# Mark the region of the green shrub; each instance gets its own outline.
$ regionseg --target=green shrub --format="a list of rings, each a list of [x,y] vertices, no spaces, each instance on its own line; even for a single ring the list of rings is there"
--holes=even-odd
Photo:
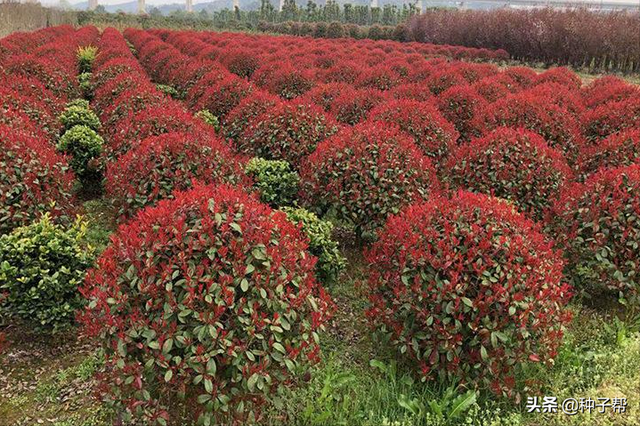
[[[78,105],[74,105],[66,108],[59,118],[64,127],[65,130],[68,130],[75,126],[79,125],[86,126],[94,130],[99,130],[101,126],[99,118],[91,109]]]
[[[57,146],[58,150],[73,156],[70,164],[77,176],[81,179],[85,178],[98,171],[96,166],[92,164],[92,160],[96,159],[101,154],[104,143],[103,138],[88,126],[80,125],[76,125],[65,132],[61,138]]]
[[[67,229],[53,223],[47,213],[38,221],[26,226],[17,228],[11,233],[0,236],[0,291],[6,294],[1,306],[3,313],[39,323],[38,327],[59,329],[72,322],[76,311],[81,306],[81,298],[77,288],[84,280],[86,270],[93,264],[93,249],[82,243],[86,232],[86,224],[79,218],[72,226]]]
[[[281,210],[287,215],[287,219],[297,225],[301,225],[302,232],[309,238],[309,251],[318,258],[316,266],[316,277],[322,284],[331,284],[335,282],[339,274],[346,267],[346,261],[339,251],[337,242],[332,239],[333,223],[319,219],[315,214],[302,208],[296,208],[286,207]]]
[[[168,85],[160,84],[156,84],[156,89],[168,96],[172,97],[172,98],[176,99],[180,98],[180,95],[178,91],[173,87]]]
[[[88,98],[93,98],[93,91],[94,87],[92,82],[93,74],[89,72],[78,74],[78,78],[77,76],[79,86],[84,96]],[[87,102],[87,109],[88,107],[88,100]]]
[[[255,157],[248,162],[245,169],[246,173],[254,179],[254,187],[259,191],[261,200],[262,201],[276,207],[291,205],[294,201],[298,191],[299,177],[297,172],[293,171],[289,163],[283,160],[267,160],[259,157]]]
[[[199,111],[194,115],[198,118],[199,118],[207,124],[213,126],[215,131],[217,132],[220,130],[220,126],[219,119],[214,114],[209,111],[205,109]]]
[[[79,65],[80,73],[91,72],[93,64],[97,56],[98,51],[97,47],[93,46],[87,46],[85,47],[80,47],[77,52],[77,58]]]
[[[90,104],[88,100],[79,98],[68,102],[65,108],[78,107],[80,107],[86,109],[90,109]]]

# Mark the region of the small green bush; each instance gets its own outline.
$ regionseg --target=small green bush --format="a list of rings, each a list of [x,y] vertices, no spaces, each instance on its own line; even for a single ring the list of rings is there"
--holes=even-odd
[[[79,65],[80,73],[91,72],[93,65],[98,53],[98,48],[94,46],[87,46],[85,47],[80,47],[77,52],[77,58]]]
[[[332,239],[333,223],[319,219],[315,214],[302,208],[296,208],[286,207],[281,210],[287,215],[287,219],[297,225],[301,225],[302,232],[309,238],[309,251],[318,258],[316,266],[316,277],[322,284],[331,284],[335,282],[339,275],[346,265],[345,259],[341,254],[338,248],[338,243]]]
[[[101,126],[98,116],[90,109],[78,105],[74,105],[66,108],[59,118],[64,127],[65,130],[68,130],[75,126],[80,125],[86,126],[94,130],[99,130]]]
[[[89,72],[78,74],[78,78],[77,76],[79,86],[84,96],[88,98],[93,98],[93,91],[94,87],[92,82],[93,74]],[[88,107],[88,100],[87,102],[87,109]]]
[[[209,111],[205,109],[198,111],[195,115],[196,117],[201,119],[202,120],[207,124],[213,126],[215,131],[217,132],[220,130],[220,126],[219,119],[214,114]]]
[[[86,109],[90,109],[90,104],[88,100],[79,98],[71,101],[66,104],[66,108],[76,107],[80,107]]]
[[[87,225],[79,218],[72,226],[67,229],[53,223],[47,213],[38,221],[26,226],[17,228],[11,233],[0,236],[0,292],[4,293],[5,297],[0,306],[2,313],[37,322],[38,328],[59,329],[73,322],[75,312],[81,305],[81,298],[77,288],[84,280],[86,271],[93,264],[93,249],[83,244]]]
[[[160,84],[156,84],[156,89],[168,96],[169,96],[175,99],[179,99],[180,95],[178,91],[173,87],[168,85]]]
[[[245,169],[246,173],[255,180],[254,187],[259,191],[261,200],[266,203],[276,207],[291,205],[294,201],[298,191],[299,177],[297,172],[293,171],[290,164],[283,160],[267,160],[259,157],[255,157],[248,162]]]
[[[91,165],[93,160],[100,156],[103,148],[104,142],[103,138],[90,127],[82,125],[76,125],[65,132],[61,138],[57,146],[58,150],[73,156],[70,165],[77,175],[81,180],[98,171],[96,166]]]

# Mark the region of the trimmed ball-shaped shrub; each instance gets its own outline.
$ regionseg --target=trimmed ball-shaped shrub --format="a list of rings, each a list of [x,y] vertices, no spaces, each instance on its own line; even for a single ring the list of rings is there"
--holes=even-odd
[[[99,171],[92,164],[92,160],[98,158],[102,153],[104,142],[103,138],[90,127],[83,125],[75,125],[65,132],[61,137],[56,148],[60,151],[70,155],[71,159],[70,165],[77,176],[82,179],[93,173]]]
[[[93,264],[93,249],[84,243],[86,225],[79,219],[68,229],[53,223],[47,214],[37,221],[27,226],[14,229],[11,233],[0,236],[0,287],[4,294],[0,307],[3,313],[34,323],[37,329],[60,329],[72,324],[77,309],[83,306],[79,291],[87,271]]]
[[[135,219],[121,226],[91,272],[82,291],[89,303],[82,317],[88,333],[102,339],[109,374],[103,377],[109,397],[133,414],[151,419],[161,417],[168,421],[167,404],[182,394],[193,416],[206,424],[228,423],[229,416],[243,419],[255,417],[263,402],[309,370],[309,364],[319,360],[318,334],[327,319],[331,302],[313,277],[315,258],[308,253],[306,239],[282,212],[276,212],[239,189],[220,186],[196,188],[176,195],[175,200],[162,200],[156,207],[143,210]]]
[[[452,124],[446,120],[433,103],[408,100],[394,100],[380,104],[370,112],[371,120],[385,123],[385,125],[396,125],[412,137],[423,153],[437,161],[455,147],[459,135]]]
[[[289,221],[301,227],[302,232],[309,238],[309,252],[318,258],[315,269],[317,279],[324,285],[330,285],[335,283],[340,273],[346,266],[346,259],[341,255],[337,242],[332,239],[333,225],[331,222],[320,219],[313,213],[301,208],[285,207],[281,210],[284,211]]]
[[[586,112],[582,117],[581,121],[584,134],[588,141],[595,143],[614,133],[630,128],[637,128],[640,121],[640,90],[638,93],[620,101],[610,101]]]
[[[293,204],[297,196],[299,183],[299,174],[291,168],[290,164],[282,160],[268,160],[256,157],[247,162],[245,168],[246,174],[254,180],[253,187],[256,188],[260,196],[261,201],[274,207],[287,206]]]
[[[159,105],[148,108],[126,117],[117,124],[117,131],[110,139],[105,148],[105,154],[108,160],[113,160],[139,145],[141,141],[149,137],[172,132],[190,132],[196,134],[201,134],[213,133],[213,129],[202,121],[195,118],[177,104],[163,106]]]
[[[282,159],[288,161],[296,169],[301,159],[314,151],[320,142],[337,132],[338,124],[318,107],[314,105],[301,103],[283,103],[276,106],[251,120],[236,145],[236,149],[240,152],[268,159]]]
[[[585,177],[604,167],[612,168],[634,164],[640,160],[640,129],[630,129],[611,135],[596,145],[586,147],[580,154],[578,164],[581,176]]]
[[[460,137],[464,140],[468,140],[472,137],[480,135],[481,130],[476,127],[477,123],[477,119],[488,106],[488,102],[481,96],[477,92],[474,88],[468,85],[461,85],[452,87],[441,94],[438,99],[438,107],[444,118],[454,125],[456,130],[460,133]]]
[[[73,175],[70,171],[67,158],[55,152],[54,148],[40,140],[14,130],[6,126],[0,125],[0,141],[3,148],[0,152],[0,234],[8,232],[14,228],[25,225],[47,212],[51,212],[53,217],[70,215],[72,208]]]
[[[285,64],[277,69],[270,81],[268,87],[271,92],[286,100],[290,100],[298,97],[302,95],[313,87],[315,83],[313,73],[309,70],[301,69],[290,64]]]
[[[382,225],[387,216],[398,212],[402,206],[423,198],[439,186],[431,161],[420,151],[411,138],[394,126],[382,126],[378,123],[367,122],[352,128],[344,128],[338,134],[321,144],[315,152],[308,157],[301,169],[301,196],[307,204],[323,212],[332,212],[338,219],[354,225],[358,234],[373,230]]]
[[[348,125],[354,125],[367,119],[371,110],[378,105],[384,102],[387,98],[382,91],[375,89],[358,89],[350,88],[344,90],[337,96],[333,100],[330,110],[338,122]]]
[[[234,75],[230,75],[217,84],[211,87],[203,93],[194,104],[194,109],[199,110],[206,109],[219,118],[222,119],[245,98],[251,95],[253,87],[245,80]]]
[[[173,191],[191,189],[194,179],[206,184],[221,183],[248,183],[241,163],[220,140],[213,136],[192,135],[187,133],[172,132],[157,136],[150,137],[142,141],[140,145],[107,166],[105,178],[105,189],[107,196],[112,198],[122,217],[132,217],[137,210],[156,204],[159,200],[173,197]]]
[[[587,86],[582,89],[582,93],[584,101],[587,107],[593,108],[611,101],[620,101],[638,94],[640,90],[637,85],[631,84],[616,76],[610,75],[596,79]]]
[[[470,142],[461,146],[452,153],[445,168],[449,183],[458,188],[497,196],[513,202],[518,209],[536,220],[542,220],[563,187],[574,176],[561,152],[548,146],[542,137],[532,132],[522,129],[500,128],[481,138],[474,139]]]
[[[555,104],[552,98],[545,96],[534,96],[526,91],[499,100],[489,106],[481,119],[480,127],[485,126],[488,131],[500,127],[525,128],[539,134],[553,147],[561,150],[571,162],[575,157],[582,144],[582,139],[577,121],[567,110]]]
[[[564,249],[567,262],[567,275],[572,278],[575,289],[586,295],[596,297],[603,293],[612,294],[622,299],[637,299],[640,291],[640,279],[638,261],[640,257],[640,221],[639,217],[640,195],[640,165],[635,164],[627,167],[608,169],[602,169],[590,177],[583,183],[576,183],[565,189],[554,207],[554,215],[556,222],[556,232],[559,243]]]
[[[279,98],[267,92],[259,90],[254,92],[251,96],[245,98],[232,110],[224,117],[223,128],[223,134],[230,140],[235,141],[241,136],[251,121],[262,114],[270,110],[282,102]]]
[[[550,243],[535,224],[516,211],[512,206],[500,199],[462,191],[449,199],[438,197],[412,205],[397,215],[389,218],[377,241],[365,254],[370,267],[369,287],[371,306],[367,314],[373,325],[390,339],[391,345],[413,363],[418,374],[426,380],[457,381],[472,387],[489,388],[498,393],[508,393],[516,386],[515,375],[522,365],[530,361],[549,362],[554,356],[563,336],[563,326],[570,318],[564,307],[570,294],[569,287],[563,282],[561,254],[553,250]]]

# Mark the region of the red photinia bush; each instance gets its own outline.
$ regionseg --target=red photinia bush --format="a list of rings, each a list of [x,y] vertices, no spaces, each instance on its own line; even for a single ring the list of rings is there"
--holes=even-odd
[[[145,139],[139,145],[108,165],[105,177],[105,192],[118,206],[120,217],[130,217],[139,209],[155,204],[159,200],[173,197],[172,193],[177,190],[190,189],[195,179],[206,184],[224,183],[235,184],[248,182],[244,175],[243,166],[220,140],[211,135],[202,135],[173,132]]]
[[[129,56],[130,57],[117,57],[105,63],[99,68],[95,69],[93,73],[93,80],[96,90],[108,81],[116,77],[121,74],[128,73],[132,73],[140,75],[144,75],[144,71],[142,67],[134,58]]]
[[[156,207],[143,210],[134,220],[120,227],[81,290],[88,303],[81,319],[90,335],[101,337],[106,354],[106,369],[100,389],[111,399],[145,421],[175,424],[168,417],[169,405],[183,395],[192,416],[207,424],[229,423],[230,418],[243,419],[259,417],[259,407],[266,400],[309,370],[309,365],[319,359],[318,333],[326,322],[331,302],[313,276],[315,260],[307,251],[307,242],[297,227],[287,221],[284,213],[276,212],[240,190],[224,186],[197,188],[160,202]]]
[[[557,67],[548,70],[536,76],[534,80],[535,85],[547,83],[556,83],[566,87],[568,90],[579,90],[582,85],[582,80],[576,73],[564,67]]]
[[[321,80],[327,83],[334,82],[353,84],[357,81],[362,71],[362,69],[359,65],[352,61],[345,61],[331,67],[325,71],[320,73]]]
[[[463,77],[470,84],[477,82],[484,78],[493,76],[499,74],[499,69],[496,65],[487,63],[458,62],[451,68],[455,69],[455,72]]]
[[[156,106],[143,110],[118,122],[117,127],[117,133],[112,136],[105,147],[104,154],[108,160],[113,160],[140,144],[143,139],[171,132],[191,132],[197,135],[213,132],[207,125],[196,119],[177,104]]]
[[[0,110],[6,111],[10,109],[14,109],[25,113],[33,123],[38,125],[51,139],[55,139],[58,135],[61,125],[57,118],[45,103],[36,98],[24,96],[18,92],[7,88],[0,87]]]
[[[283,159],[289,162],[296,168],[299,164],[300,160],[314,151],[320,142],[337,132],[338,126],[330,116],[325,115],[320,108],[312,104],[296,103],[282,103],[250,120],[243,134],[237,141],[236,147],[239,152],[268,159]]]
[[[640,160],[640,128],[636,129],[631,129],[614,134],[595,145],[584,148],[580,154],[578,164],[581,175],[584,177],[589,175],[604,167],[610,168],[630,165]]]
[[[391,97],[398,100],[403,99],[421,101],[433,101],[434,97],[427,86],[423,83],[407,83],[398,85],[389,92]]]
[[[168,98],[154,87],[147,90],[135,88],[124,90],[111,105],[102,110],[100,118],[105,134],[110,135],[117,133],[120,129],[118,123],[122,121],[130,120],[131,117],[137,113],[142,112],[151,107],[159,107],[162,105],[168,105],[173,103]]]
[[[561,152],[548,146],[542,137],[532,132],[521,129],[500,128],[481,138],[474,139],[469,143],[461,146],[452,153],[445,168],[449,183],[458,188],[497,196],[513,202],[518,209],[536,220],[542,220],[563,187],[573,176]]]
[[[0,234],[8,232],[17,227],[29,224],[35,219],[48,212],[54,217],[71,214],[72,191],[74,178],[71,172],[66,158],[58,154],[52,146],[43,141],[25,133],[4,125],[0,125],[0,140],[2,148],[0,152]]]
[[[137,94],[141,92],[155,92],[154,85],[147,79],[136,73],[123,73],[107,81],[94,91],[92,106],[95,111],[105,111],[114,105],[117,100],[122,101],[120,97],[125,91],[129,91],[129,95]]]
[[[385,65],[377,65],[372,67],[366,68],[362,71],[358,78],[356,85],[360,87],[375,89],[384,91],[389,90],[396,86],[402,82],[402,78],[398,72],[389,66]]]
[[[306,93],[301,99],[301,101],[314,103],[327,112],[331,110],[334,100],[340,96],[345,92],[349,93],[355,91],[351,85],[344,83],[327,83],[317,85]]]
[[[446,120],[432,103],[407,100],[393,100],[381,104],[370,112],[370,120],[377,122],[383,122],[387,125],[398,125],[400,129],[412,136],[417,146],[425,155],[438,160],[447,154],[456,144],[459,135],[452,124]]]
[[[193,109],[197,111],[206,109],[221,120],[245,98],[251,95],[253,90],[253,86],[245,80],[233,75],[229,76],[207,89],[195,103]]]
[[[251,78],[251,77],[260,64],[258,57],[249,52],[242,49],[235,49],[225,53],[224,57],[220,59],[220,62],[232,73],[244,78]]]
[[[623,100],[617,101],[610,101],[586,112],[582,118],[582,125],[584,134],[587,139],[594,143],[610,135],[625,129],[637,127],[640,122],[640,90],[637,93]]]
[[[24,97],[32,99],[36,99],[46,105],[53,116],[58,116],[62,111],[65,99],[59,99],[38,80],[32,77],[28,77],[12,74],[8,74],[0,77],[0,87],[2,87],[10,89]]]
[[[570,295],[568,286],[563,283],[561,254],[554,251],[537,226],[504,201],[481,194],[460,192],[451,199],[435,197],[425,202],[414,204],[388,220],[385,227],[379,233],[379,239],[366,254],[371,269],[369,281],[371,307],[367,315],[378,330],[389,336],[395,348],[415,363],[418,373],[425,379],[453,380],[507,394],[516,387],[515,376],[522,364],[531,361],[549,362],[554,358],[570,315],[564,308]]]
[[[468,85],[461,85],[452,87],[441,94],[438,99],[438,107],[445,119],[452,123],[460,134],[461,140],[468,140],[472,137],[477,136],[481,133],[481,129],[476,128],[477,123],[477,118],[488,107],[488,102],[472,87]]]
[[[309,90],[315,85],[315,79],[312,71],[304,69],[289,63],[279,66],[276,72],[272,75],[271,80],[267,86],[271,92],[286,100],[290,100],[302,95]]]
[[[466,84],[466,80],[461,75],[456,73],[449,67],[444,67],[446,68],[432,73],[426,81],[426,85],[434,95],[438,95],[443,92],[452,87]]]
[[[188,106],[193,108],[207,90],[224,80],[232,74],[223,69],[214,69],[201,77],[197,84],[193,85],[187,94],[186,98]]]
[[[474,83],[473,88],[489,102],[494,102],[520,90],[518,84],[510,77],[503,73],[494,76],[486,78]]]
[[[369,115],[369,113],[374,107],[387,100],[385,93],[376,89],[358,89],[350,88],[344,90],[337,96],[333,100],[330,111],[339,123],[353,125],[365,120]]]
[[[549,145],[562,151],[568,158],[570,162],[574,159],[582,143],[581,137],[577,121],[568,111],[555,104],[551,98],[544,96],[535,96],[526,92],[522,92],[502,99],[490,105],[481,119],[480,127],[485,126],[488,131],[500,127],[525,128],[541,135]]]
[[[553,103],[561,108],[565,109],[575,117],[580,118],[586,109],[584,102],[578,90],[566,86],[555,82],[548,82],[538,84],[532,88],[522,92],[535,97],[545,97],[551,99]]]
[[[282,103],[282,100],[276,96],[261,90],[255,90],[251,96],[246,97],[232,110],[224,117],[222,133],[231,140],[236,141],[244,132],[250,122],[262,114],[274,108],[278,105]]]
[[[422,154],[411,138],[394,126],[371,122],[366,122],[353,128],[344,128],[336,135],[319,145],[317,150],[306,159],[301,169],[301,196],[306,203],[321,211],[330,211],[336,214],[338,218],[354,225],[358,233],[372,230],[383,224],[389,214],[397,213],[402,206],[423,198],[439,187],[434,168],[428,158]]]
[[[518,67],[509,67],[505,69],[502,73],[503,75],[507,76],[519,86],[519,88],[524,89],[528,88],[534,85],[538,78],[538,74],[532,69],[527,67],[520,66]]]
[[[24,133],[42,141],[48,140],[49,136],[43,132],[41,128],[35,124],[25,113],[12,107],[9,107],[5,110],[0,108],[0,124],[21,133]]]
[[[638,220],[640,213],[640,165],[636,164],[627,167],[603,169],[589,177],[584,183],[576,183],[564,190],[554,208],[554,218],[556,222],[556,232],[560,245],[564,248],[567,261],[567,273],[572,279],[576,289],[592,296],[597,296],[604,291],[613,293],[620,298],[628,299],[637,298],[640,288],[638,261],[640,257],[640,226]]]
[[[617,76],[606,76],[595,80],[582,90],[583,97],[586,107],[593,108],[611,101],[620,101],[637,94],[640,89],[636,85],[630,84]]]
[[[68,97],[74,98],[77,94],[77,80],[71,76],[69,71],[65,72],[64,68],[57,66],[53,60],[48,60],[44,58],[38,58],[34,55],[20,55],[12,57],[6,64],[3,64],[5,72],[26,77],[31,77],[38,80],[51,92],[58,98],[66,99]]]

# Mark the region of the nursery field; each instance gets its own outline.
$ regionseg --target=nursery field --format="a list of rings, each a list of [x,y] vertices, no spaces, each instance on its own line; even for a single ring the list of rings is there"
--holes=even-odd
[[[504,66],[506,51],[420,43],[205,32],[60,26],[0,38],[0,426],[223,425],[474,425],[491,426],[640,425],[640,87],[612,75],[585,80],[565,67],[545,70]]]

